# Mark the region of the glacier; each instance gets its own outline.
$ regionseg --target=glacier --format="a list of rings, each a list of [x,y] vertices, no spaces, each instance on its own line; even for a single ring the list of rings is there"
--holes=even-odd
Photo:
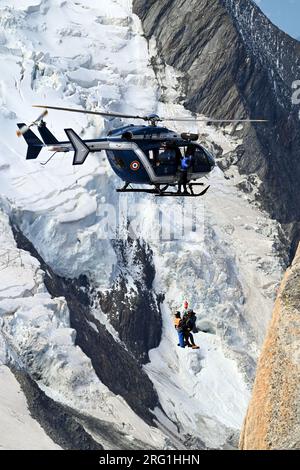
[[[117,443],[99,434],[86,424],[86,431],[105,448],[231,448],[235,446],[248,403],[256,361],[272,311],[274,292],[282,273],[282,262],[277,253],[281,227],[259,208],[252,195],[258,188],[238,173],[234,165],[223,171],[218,166],[210,178],[211,189],[203,201],[160,201],[148,195],[119,195],[114,191],[120,183],[112,172],[103,154],[90,154],[83,167],[72,167],[70,155],[56,156],[45,166],[40,165],[50,156],[42,152],[38,161],[25,161],[25,143],[15,137],[16,122],[31,122],[36,116],[31,104],[43,104],[109,110],[128,113],[155,112],[159,114],[192,116],[182,105],[179,73],[164,64],[154,70],[152,63],[157,53],[155,43],[147,43],[138,17],[133,14],[130,0],[81,1],[47,0],[1,0],[0,5],[0,53],[3,64],[0,85],[0,238],[1,242],[0,281],[0,354],[1,374],[11,374],[6,366],[12,364],[29,374],[47,396],[85,417],[91,417],[110,425],[119,438]],[[151,288],[153,298],[160,294],[157,310],[161,313],[162,328],[159,345],[149,351],[149,360],[140,365],[153,385],[160,405],[151,410],[154,422],[150,423],[137,414],[122,396],[113,392],[99,379],[91,360],[76,343],[77,332],[71,325],[68,304],[64,297],[53,297],[44,284],[45,273],[38,258],[17,246],[12,229],[13,224],[24,234],[47,265],[62,279],[77,279],[84,274],[95,292],[110,294],[115,281],[121,273],[134,311],[142,271],[135,262],[136,245],[127,245],[127,264],[122,266],[114,241],[103,237],[101,212],[104,204],[118,208],[121,199],[133,211],[124,237],[133,236],[151,250],[155,275]],[[71,126],[83,138],[94,138],[121,124],[120,120],[53,113],[47,119],[48,126],[58,138],[64,139],[63,128]],[[198,132],[212,150],[221,149],[218,159],[220,167],[234,156],[240,141],[230,126],[225,129],[196,125],[175,125],[174,130]],[[180,307],[186,297],[196,312],[199,332],[194,337],[201,351],[179,350],[171,314]],[[120,332],[98,303],[92,313],[118,345],[131,355],[130,346],[120,338]],[[172,233],[179,233],[183,215],[197,212],[201,229],[189,232],[181,239],[172,239]],[[45,448],[58,446],[32,424],[32,446]],[[0,447],[28,448],[28,443],[16,438],[10,443],[0,440]],[[158,213],[163,214],[171,230],[161,237]],[[9,385],[1,378],[1,397],[5,398]],[[238,187],[250,184],[250,193],[242,192]],[[22,413],[29,414],[23,398]],[[1,418],[6,412],[1,403]]]

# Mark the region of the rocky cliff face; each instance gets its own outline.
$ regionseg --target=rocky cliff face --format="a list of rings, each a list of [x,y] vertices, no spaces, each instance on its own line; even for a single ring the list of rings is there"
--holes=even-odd
[[[292,105],[292,83],[300,77],[300,44],[273,25],[262,13],[252,0],[192,0],[186,3],[180,0],[159,2],[152,0],[133,0],[134,10],[142,20],[147,39],[155,39],[159,54],[164,62],[182,72],[182,82],[186,106],[192,111],[214,117],[227,119],[247,117],[268,119],[269,123],[262,125],[246,125],[242,132],[244,141],[237,157],[237,164],[241,172],[248,175],[257,174],[263,183],[260,187],[260,197],[264,206],[272,216],[284,224],[294,252],[300,237],[300,205],[299,192],[295,191],[300,177],[299,151],[300,137],[298,113],[297,107]]]
[[[273,316],[260,358],[251,402],[249,407],[240,441],[240,448],[244,450],[262,449],[266,450],[277,449],[300,449],[300,358],[299,354],[300,348],[300,245],[291,268],[286,273],[282,283],[274,309]]]

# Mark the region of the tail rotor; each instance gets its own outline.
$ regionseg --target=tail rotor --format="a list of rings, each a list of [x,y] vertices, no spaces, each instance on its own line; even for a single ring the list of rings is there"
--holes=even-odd
[[[38,116],[38,118],[30,124],[28,125],[24,125],[16,131],[16,135],[19,137],[23,136],[30,128],[34,126],[39,124],[48,113],[47,109],[46,111],[45,109],[42,114]]]

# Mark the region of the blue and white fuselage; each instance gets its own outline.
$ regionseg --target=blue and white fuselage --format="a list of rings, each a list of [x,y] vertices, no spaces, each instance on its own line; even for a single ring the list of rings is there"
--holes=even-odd
[[[45,147],[54,152],[74,152],[73,165],[80,165],[84,163],[89,153],[105,150],[110,164],[113,170],[125,183],[158,185],[163,184],[174,185],[180,180],[180,159],[184,154],[188,145],[191,145],[191,141],[165,127],[151,126],[140,126],[130,125],[110,131],[107,137],[98,139],[83,140],[73,129],[64,129],[69,140],[59,142],[48,129],[44,122],[39,128],[43,143],[30,129],[23,135],[28,144],[27,159],[36,159],[41,149]],[[193,181],[208,175],[215,165],[214,158],[205,148],[193,142],[194,155],[193,162],[187,173],[187,181]],[[21,123],[17,125],[20,129],[25,124]]]

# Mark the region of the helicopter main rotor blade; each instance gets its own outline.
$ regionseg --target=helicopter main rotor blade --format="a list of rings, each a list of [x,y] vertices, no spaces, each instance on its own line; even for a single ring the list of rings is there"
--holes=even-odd
[[[33,105],[33,107],[40,108],[56,110],[61,111],[75,112],[78,113],[96,115],[107,117],[117,117],[122,118],[139,119],[146,120],[148,119],[144,116],[128,115],[127,114],[115,113],[107,112],[93,111],[78,109],[74,108],[60,107],[44,105]]]
[[[201,122],[222,123],[230,123],[249,122],[268,122],[267,120],[259,119],[234,119],[230,120],[226,119],[212,119],[206,118],[202,119],[194,118],[173,118],[163,117],[165,118],[160,118],[161,121],[172,121],[177,122],[175,121],[182,122]]]
[[[259,119],[255,120],[251,119],[234,119],[230,120],[226,119],[200,118],[188,118],[180,117],[176,118],[172,117],[166,117],[160,118],[159,116],[151,114],[146,116],[132,115],[125,114],[100,111],[92,111],[75,108],[62,107],[43,105],[33,105],[33,107],[40,108],[71,112],[109,117],[113,117],[135,119],[140,119],[146,121],[151,121],[160,122],[164,121],[183,122],[200,122],[223,123],[256,122],[268,122],[267,120]]]

